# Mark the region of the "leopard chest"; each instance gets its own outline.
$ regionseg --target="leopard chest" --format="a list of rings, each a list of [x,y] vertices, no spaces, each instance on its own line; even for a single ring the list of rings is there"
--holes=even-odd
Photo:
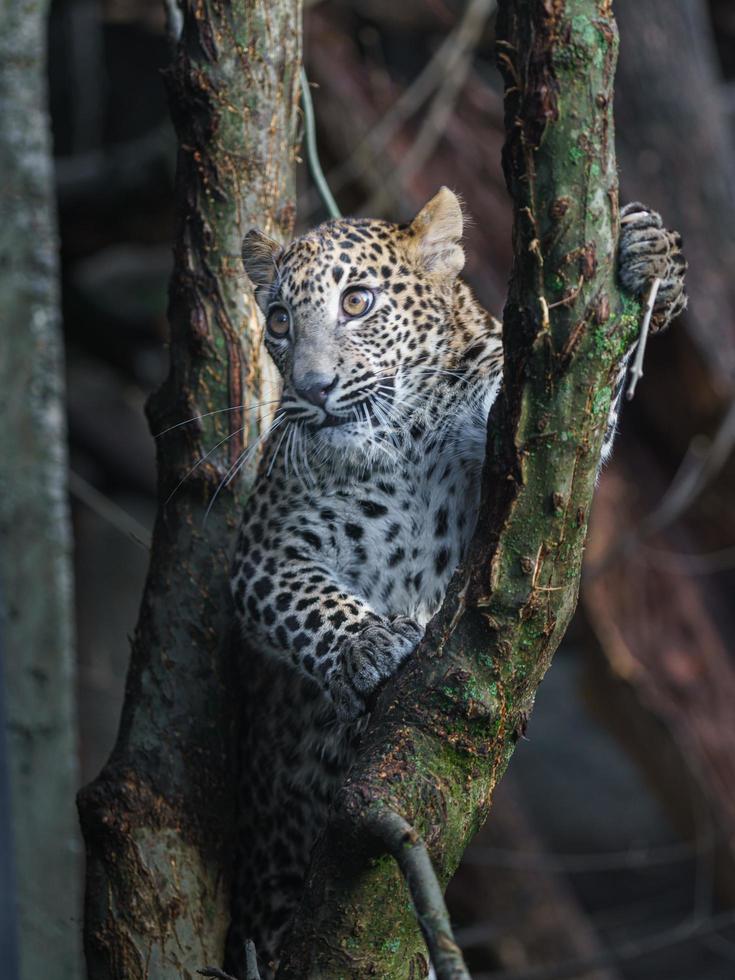
[[[481,460],[476,453],[465,454],[451,441],[438,451],[425,453],[422,445],[415,447],[414,462],[379,480],[365,482],[340,490],[324,501],[323,514],[328,520],[333,565],[342,585],[367,602],[375,612],[384,615],[406,615],[425,625],[441,604],[451,575],[464,555],[476,521],[479,495],[479,475]]]

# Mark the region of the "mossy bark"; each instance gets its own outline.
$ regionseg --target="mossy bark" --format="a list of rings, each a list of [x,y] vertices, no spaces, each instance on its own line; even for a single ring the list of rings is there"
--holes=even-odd
[[[369,827],[384,807],[398,812],[424,836],[443,884],[452,876],[470,839],[488,814],[494,789],[525,726],[538,686],[576,606],[584,539],[618,362],[638,332],[638,306],[621,295],[614,276],[619,209],[611,108],[618,38],[609,0],[501,0],[498,17],[498,60],[504,76],[507,138],[503,163],[514,204],[514,264],[504,319],[505,387],[491,414],[480,520],[469,559],[454,579],[442,611],[432,623],[416,656],[382,695],[357,762],[335,804],[332,821],[315,854],[306,894],[279,970],[278,978],[416,977],[427,973],[426,952],[407,893],[393,859],[382,854]]]
[[[221,961],[229,915],[229,874],[235,852],[231,763],[233,710],[226,644],[230,619],[227,585],[231,543],[257,460],[251,458],[237,480],[222,488],[204,523],[209,503],[260,428],[258,403],[271,400],[253,301],[244,279],[239,250],[245,230],[256,223],[277,238],[291,235],[294,215],[294,171],[302,15],[299,0],[186,0],[182,35],[167,79],[172,113],[179,137],[175,266],[170,289],[171,363],[169,378],[147,407],[153,434],[199,415],[201,420],[169,429],[158,441],[159,505],[146,586],[134,640],[120,729],[114,752],[99,777],[80,794],[79,805],[87,851],[85,944],[89,976],[95,980],[190,977],[205,963]]]

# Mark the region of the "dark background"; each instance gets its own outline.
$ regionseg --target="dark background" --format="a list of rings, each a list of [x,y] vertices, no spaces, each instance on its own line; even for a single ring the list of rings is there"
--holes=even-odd
[[[541,690],[525,741],[520,744],[487,828],[480,834],[450,890],[450,908],[473,974],[534,978],[585,977],[600,980],[724,980],[735,975],[735,932],[726,915],[735,900],[735,672],[732,624],[735,557],[731,407],[735,361],[734,224],[735,6],[729,1],[617,0],[623,46],[617,108],[623,201],[641,197],[683,232],[690,265],[691,309],[666,337],[651,344],[639,393],[625,412],[613,462],[603,475],[596,505],[580,612]],[[95,776],[113,747],[129,649],[147,563],[143,539],[155,512],[154,444],[142,413],[145,399],[167,373],[166,286],[171,264],[175,146],[161,75],[170,57],[162,6],[142,0],[58,0],[51,9],[49,75],[59,215],[75,550],[80,751],[84,783]],[[492,17],[483,28],[453,94],[441,69],[427,101],[400,123],[379,151],[365,151],[365,140],[454,29],[465,5],[447,0],[331,0],[307,5],[305,61],[312,82],[322,161],[343,211],[406,219],[444,182],[462,195],[470,215],[467,274],[489,309],[500,315],[510,261],[510,209],[501,170],[502,90],[494,64]],[[299,230],[325,218],[304,163],[299,168]],[[682,492],[682,460],[693,487]],[[348,159],[352,165],[346,177],[333,172]]]

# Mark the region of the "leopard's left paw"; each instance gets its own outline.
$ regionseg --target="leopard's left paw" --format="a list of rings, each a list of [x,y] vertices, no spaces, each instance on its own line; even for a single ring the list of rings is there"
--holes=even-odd
[[[364,625],[360,632],[348,638],[343,644],[341,669],[335,671],[330,679],[330,688],[337,715],[343,721],[352,721],[364,714],[379,688],[394,674],[419,643],[424,631],[415,621],[403,616],[395,616],[389,619],[377,617]]]
[[[656,299],[651,324],[652,331],[661,331],[686,308],[685,276],[687,264],[682,251],[682,240],[679,233],[666,230],[658,213],[637,202],[625,206],[621,213],[621,228],[619,246],[619,278],[625,289],[638,297],[645,298],[655,277],[661,280]]]

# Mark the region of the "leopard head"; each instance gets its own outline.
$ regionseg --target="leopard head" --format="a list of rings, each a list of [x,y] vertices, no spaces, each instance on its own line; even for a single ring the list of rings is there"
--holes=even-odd
[[[255,228],[247,233],[243,241],[242,258],[265,320],[265,343],[283,379],[283,411],[300,423],[316,443],[334,448],[360,446],[416,409],[432,385],[439,382],[452,354],[456,282],[465,260],[461,244],[463,217],[457,197],[444,186],[406,226],[373,219],[335,219],[318,226],[284,248]]]

